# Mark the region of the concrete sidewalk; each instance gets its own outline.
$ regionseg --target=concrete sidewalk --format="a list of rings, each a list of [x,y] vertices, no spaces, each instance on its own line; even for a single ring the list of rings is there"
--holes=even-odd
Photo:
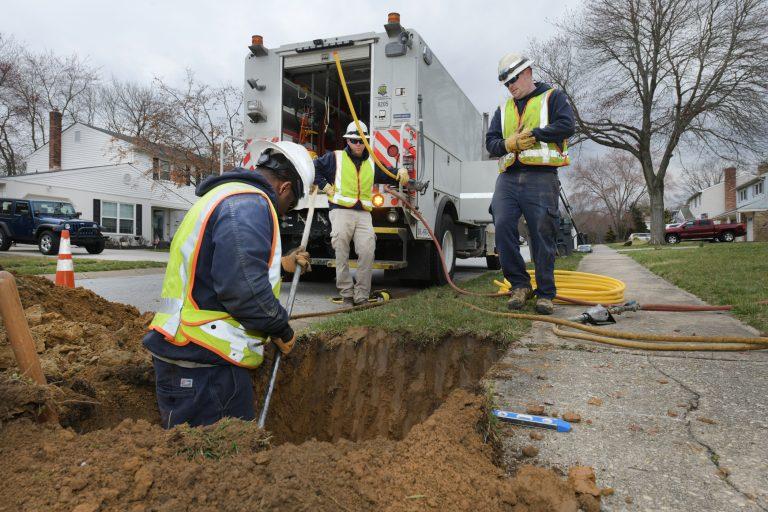
[[[522,447],[533,445],[540,449],[536,458],[526,460],[562,468],[580,464],[594,467],[599,487],[613,487],[615,494],[603,498],[603,510],[746,511],[768,511],[768,351],[736,352],[651,352],[614,349],[602,344],[575,343],[553,336],[550,324],[535,322],[528,338],[521,341],[489,372],[488,383],[492,385],[500,408],[524,413],[528,404],[544,404],[547,415],[576,412],[583,418],[568,435],[539,429],[545,439],[536,442],[528,436],[535,430],[505,426],[504,455],[508,464],[520,463]],[[580,270],[617,277],[627,284],[627,298],[644,303],[702,304],[701,300],[659,278],[629,258],[603,246],[583,259]],[[667,313],[639,312],[620,316],[616,328],[627,331],[697,335],[756,336],[756,331],[725,313]],[[559,307],[558,316],[576,315],[585,308]]]

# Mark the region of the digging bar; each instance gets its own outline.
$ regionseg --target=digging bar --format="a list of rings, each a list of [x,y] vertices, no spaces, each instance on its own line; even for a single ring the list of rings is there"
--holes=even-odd
[[[258,422],[259,428],[264,428],[268,412],[272,394],[275,386],[276,378],[281,360],[282,352],[276,349],[276,354],[274,362],[267,392],[265,396],[264,404]],[[313,220],[315,205],[315,200],[318,188],[314,185],[308,201],[308,211],[300,245],[306,249]],[[287,312],[289,319],[292,313],[295,297],[302,269],[297,265],[293,277],[286,307]]]

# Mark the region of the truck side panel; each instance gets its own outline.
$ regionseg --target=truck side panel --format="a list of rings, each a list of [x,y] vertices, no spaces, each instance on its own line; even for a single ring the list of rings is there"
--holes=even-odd
[[[268,50],[267,55],[261,56],[248,55],[245,60],[245,75],[243,84],[245,113],[244,120],[244,134],[246,139],[266,138],[279,137],[281,126],[282,87],[281,58],[274,50]],[[254,122],[249,115],[251,111],[259,106],[264,110],[266,118]],[[259,90],[248,85],[248,79],[257,80],[258,86],[266,86],[265,90]]]

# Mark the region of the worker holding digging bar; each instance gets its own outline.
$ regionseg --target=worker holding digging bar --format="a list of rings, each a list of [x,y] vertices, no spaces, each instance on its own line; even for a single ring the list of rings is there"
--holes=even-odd
[[[501,58],[498,69],[498,80],[512,95],[495,112],[486,135],[486,147],[491,156],[499,157],[499,172],[491,205],[491,211],[495,226],[496,243],[504,276],[511,285],[511,296],[508,302],[509,309],[521,309],[534,292],[525,262],[520,254],[518,224],[521,215],[525,218],[530,236],[531,255],[534,263],[537,288],[535,309],[538,314],[552,314],[554,309],[552,301],[556,294],[554,271],[559,212],[558,207],[559,182],[557,172],[559,167],[569,165],[567,139],[574,134],[574,113],[564,93],[543,83],[533,81],[532,68],[533,61],[519,54],[511,53]]]
[[[314,166],[306,149],[291,142],[255,141],[250,148],[251,154],[258,155],[255,171],[239,168],[208,178],[197,187],[196,193],[200,198],[187,213],[174,237],[162,290],[161,304],[142,343],[152,354],[156,377],[157,400],[163,428],[169,428],[184,423],[194,426],[210,425],[225,417],[255,420],[254,395],[249,370],[257,368],[263,361],[264,347],[271,339],[283,354],[290,353],[297,337],[289,323],[289,314],[279,301],[282,271],[293,273],[299,268],[309,270],[309,254],[300,246],[282,257],[278,218],[296,206],[314,183]]]

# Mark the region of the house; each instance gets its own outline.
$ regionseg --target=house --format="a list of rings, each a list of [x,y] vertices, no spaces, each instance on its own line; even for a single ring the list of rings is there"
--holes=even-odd
[[[0,197],[40,199],[53,199],[71,202],[84,219],[91,219],[102,225],[105,233],[123,245],[147,245],[170,241],[186,212],[195,201],[194,187],[188,184],[180,186],[171,180],[171,149],[160,146],[140,145],[131,138],[106,130],[78,122],[62,130],[60,112],[50,112],[50,142],[31,154],[27,161],[26,174],[0,178]]]
[[[686,202],[688,208],[693,219],[712,219],[719,218],[724,213],[735,209],[736,205],[736,188],[754,177],[754,175],[742,172],[738,174],[735,167],[730,167],[723,170],[723,180],[716,184],[705,189],[699,191],[690,196]]]
[[[768,163],[758,165],[758,175],[736,186],[735,192],[736,200],[735,207],[716,217],[719,220],[734,222],[742,222],[746,224],[746,241],[768,241]]]

